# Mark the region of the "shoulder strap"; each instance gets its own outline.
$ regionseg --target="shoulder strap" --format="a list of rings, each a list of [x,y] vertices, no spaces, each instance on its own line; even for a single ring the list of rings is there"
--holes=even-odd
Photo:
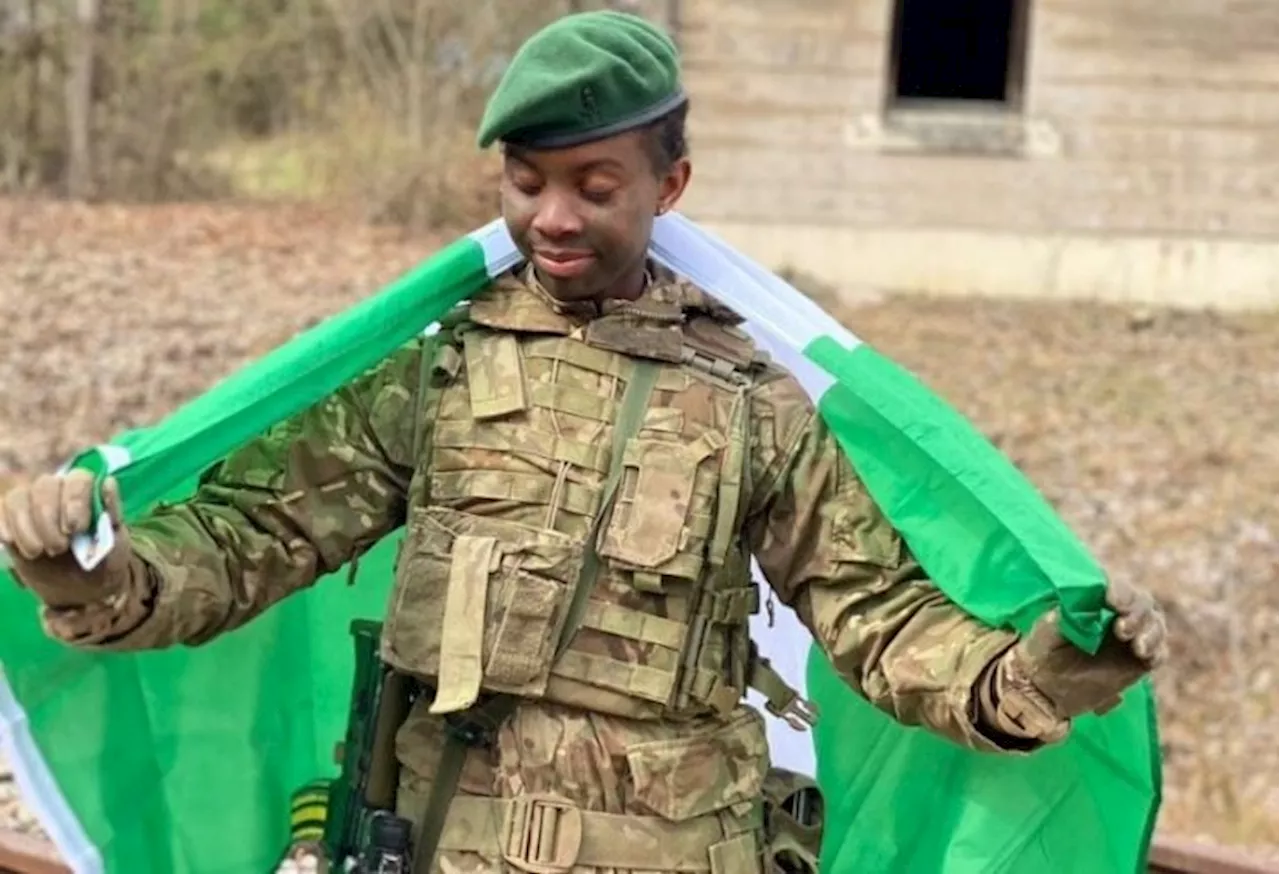
[[[425,426],[423,405],[427,385],[432,373],[432,366],[438,335],[424,338],[421,349],[421,353],[419,373],[419,381],[416,388],[413,408],[414,412],[414,431],[412,447],[412,460],[415,465],[420,463],[422,456],[424,432]]]
[[[599,570],[599,558],[596,547],[599,531],[621,478],[626,445],[638,432],[658,377],[660,366],[656,361],[639,359],[634,361],[634,368],[621,400],[618,417],[615,423],[610,466],[601,494],[601,498],[584,546],[583,564],[573,592],[566,620],[562,628],[554,659],[559,658],[580,626],[587,599],[597,579]]]
[[[462,364],[462,356],[458,349],[461,344],[460,336],[471,326],[467,319],[465,306],[458,306],[441,317],[437,332],[423,338],[419,377],[414,404],[415,415],[413,449],[415,462],[422,457],[426,429],[423,408],[426,393],[438,370],[453,376]]]

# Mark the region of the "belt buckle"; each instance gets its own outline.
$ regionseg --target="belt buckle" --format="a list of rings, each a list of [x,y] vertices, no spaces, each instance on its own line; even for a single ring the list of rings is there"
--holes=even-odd
[[[818,707],[804,697],[797,694],[790,698],[785,704],[779,706],[771,702],[766,702],[766,709],[775,716],[784,720],[793,730],[804,731],[816,725],[819,716]]]
[[[568,874],[577,862],[582,847],[583,825],[581,810],[574,804],[550,794],[535,794],[509,800],[511,807],[505,820],[501,846],[504,860],[517,869],[534,874]]]

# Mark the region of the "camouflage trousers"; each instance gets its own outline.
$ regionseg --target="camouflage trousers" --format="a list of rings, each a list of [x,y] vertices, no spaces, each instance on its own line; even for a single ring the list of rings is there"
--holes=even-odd
[[[628,874],[677,871],[716,874],[762,874],[762,791],[769,761],[763,717],[746,706],[725,718],[676,723],[636,721],[543,702],[523,703],[500,729],[492,747],[468,749],[458,789],[447,814],[435,871],[445,874],[492,874],[521,871]],[[396,736],[396,753],[401,764],[396,813],[416,823],[424,808],[444,745],[444,725],[420,700]]]

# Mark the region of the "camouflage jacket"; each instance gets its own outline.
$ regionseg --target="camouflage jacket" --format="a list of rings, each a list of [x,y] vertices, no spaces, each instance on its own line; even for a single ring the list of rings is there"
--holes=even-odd
[[[903,724],[922,725],[967,747],[1001,749],[1000,735],[985,729],[975,683],[986,665],[1015,642],[1012,634],[983,626],[953,605],[927,577],[869,495],[796,379],[758,353],[731,313],[688,284],[656,268],[639,300],[562,306],[549,298],[527,269],[501,278],[443,324],[440,334],[411,342],[343,390],[277,426],[206,472],[192,500],[159,508],[130,529],[152,585],[146,609],[45,617],[51,633],[77,646],[118,649],[200,644],[247,622],[273,604],[345,565],[402,525],[406,531],[385,624],[384,658],[438,685],[434,712],[465,709],[484,691],[510,692],[639,719],[665,719],[733,709],[742,697],[754,664],[747,622],[761,600],[748,568],[753,556],[777,599],[797,612],[850,686]],[[551,658],[575,582],[586,573],[591,587],[579,628],[561,657]],[[626,395],[646,361],[653,384],[638,408]],[[622,431],[629,403],[636,419],[629,435]]]

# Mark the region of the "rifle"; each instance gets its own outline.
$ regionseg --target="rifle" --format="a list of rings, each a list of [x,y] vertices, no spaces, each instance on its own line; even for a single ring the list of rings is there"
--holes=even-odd
[[[394,814],[398,776],[394,745],[395,733],[407,716],[413,691],[411,679],[386,665],[377,654],[382,625],[378,621],[356,619],[349,625],[355,648],[355,664],[346,735],[335,753],[342,773],[330,786],[324,841],[331,872],[357,871],[361,874],[393,874],[408,870],[410,824]]]

